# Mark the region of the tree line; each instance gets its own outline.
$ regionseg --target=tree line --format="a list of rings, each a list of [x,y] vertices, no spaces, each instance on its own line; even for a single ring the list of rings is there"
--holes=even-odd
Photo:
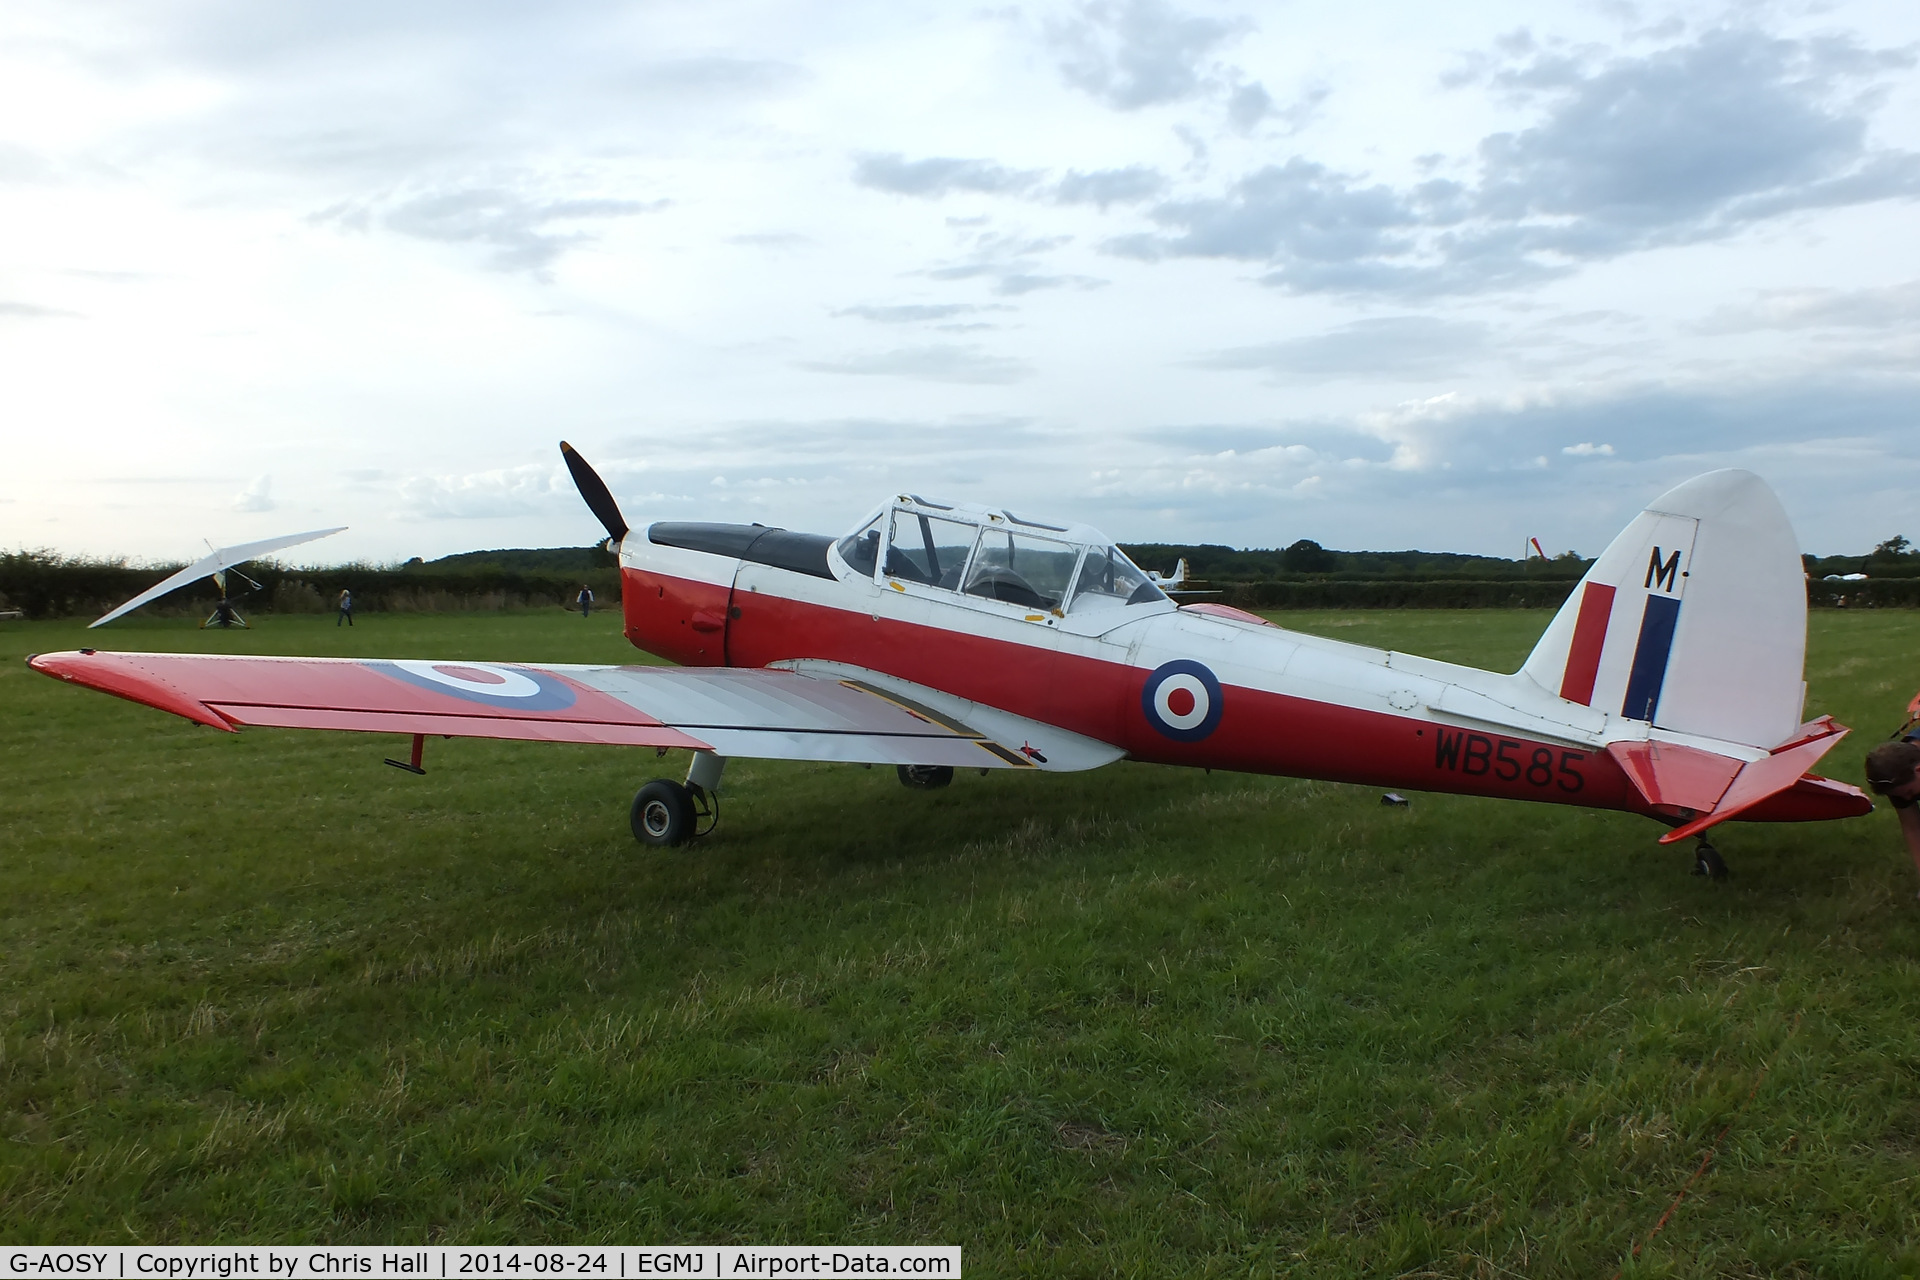
[[[1189,587],[1211,593],[1204,597],[1248,609],[1446,608],[1557,607],[1593,563],[1573,553],[1524,560],[1411,550],[1382,552],[1333,550],[1304,538],[1282,549],[1239,549],[1209,544],[1122,544],[1137,564],[1166,573],[1182,558],[1189,562]],[[582,584],[609,607],[620,600],[616,557],[601,547],[481,550],[396,565],[288,566],[265,560],[241,567],[258,589],[235,577],[229,587],[244,609],[280,612],[331,612],[341,589],[351,590],[358,611],[477,611],[571,606]],[[135,567],[120,561],[62,555],[45,549],[0,553],[0,609],[19,610],[33,618],[97,616],[177,571],[178,565]],[[1920,550],[1896,536],[1865,555],[1804,557],[1810,604],[1819,607],[1920,607]],[[206,614],[215,604],[215,586],[205,579],[146,608],[163,615]],[[1867,580],[1844,580],[1841,575],[1862,573]]]
[[[416,559],[397,565],[351,564],[300,568],[271,561],[249,562],[228,577],[229,594],[244,612],[332,613],[342,589],[351,591],[356,611],[385,612],[479,611],[571,606],[582,584],[591,588],[598,603],[612,605],[619,600],[619,575],[615,557],[598,547],[464,553],[429,562]],[[135,567],[119,561],[67,556],[44,549],[0,553],[0,609],[16,609],[33,618],[97,616],[163,580],[183,565]],[[212,580],[203,579],[143,608],[163,616],[211,613],[218,594]]]

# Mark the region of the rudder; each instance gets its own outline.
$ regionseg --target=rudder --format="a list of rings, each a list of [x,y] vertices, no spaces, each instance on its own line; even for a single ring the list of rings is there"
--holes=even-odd
[[[1521,670],[1547,692],[1622,719],[1645,721],[1658,727],[1762,748],[1784,742],[1799,725],[1803,699],[1806,599],[1802,564],[1788,517],[1768,485],[1750,472],[1728,469],[1697,476],[1656,499],[1607,547],[1553,620]]]

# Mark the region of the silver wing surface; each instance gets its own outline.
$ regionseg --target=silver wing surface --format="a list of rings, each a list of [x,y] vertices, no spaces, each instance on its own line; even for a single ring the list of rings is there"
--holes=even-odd
[[[762,669],[506,664],[493,662],[81,652],[35,655],[28,665],[47,675],[149,705],[228,732],[246,726],[344,730],[686,748],[732,757],[1074,771],[1109,763],[1124,754],[1119,748],[1034,720],[870,671],[821,662]]]

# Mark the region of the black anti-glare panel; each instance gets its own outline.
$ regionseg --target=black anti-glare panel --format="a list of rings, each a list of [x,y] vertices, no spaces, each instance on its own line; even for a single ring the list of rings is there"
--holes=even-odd
[[[834,576],[827,565],[827,551],[835,539],[826,535],[807,534],[755,525],[685,522],[660,522],[648,527],[648,539],[655,544],[725,556],[831,580]]]

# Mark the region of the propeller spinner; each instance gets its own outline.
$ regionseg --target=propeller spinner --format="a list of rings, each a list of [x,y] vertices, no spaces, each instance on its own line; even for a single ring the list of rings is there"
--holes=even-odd
[[[563,440],[560,445],[564,460],[585,503],[608,531],[611,547],[616,551],[628,532],[629,528],[607,486],[579,453]]]

